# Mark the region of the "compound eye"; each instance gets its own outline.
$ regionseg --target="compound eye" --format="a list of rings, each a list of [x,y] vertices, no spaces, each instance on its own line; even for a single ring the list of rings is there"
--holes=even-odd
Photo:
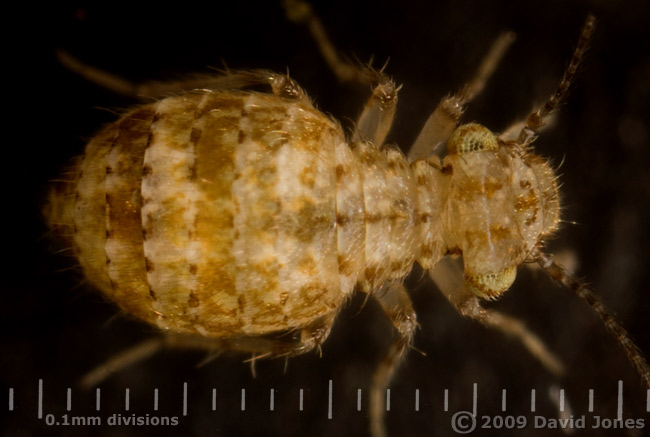
[[[459,126],[452,134],[447,142],[448,153],[453,154],[457,153],[462,154],[481,151],[494,151],[498,149],[498,142],[496,137],[488,128],[476,123],[470,123]]]
[[[494,300],[498,298],[511,286],[515,279],[517,270],[515,266],[511,266],[499,272],[484,274],[479,274],[465,277],[465,282],[470,291],[479,298],[487,300]]]

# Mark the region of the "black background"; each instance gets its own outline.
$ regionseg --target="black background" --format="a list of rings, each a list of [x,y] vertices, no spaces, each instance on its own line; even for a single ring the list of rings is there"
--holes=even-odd
[[[102,124],[115,120],[115,110],[137,103],[90,84],[57,64],[54,52],[62,48],[87,63],[132,80],[171,79],[225,63],[231,68],[266,68],[290,72],[323,111],[333,114],[349,127],[362,105],[368,90],[338,84],[320,57],[305,28],[287,22],[277,2],[185,4],[170,7],[102,5],[7,11],[3,19],[16,27],[5,37],[5,113],[3,117],[4,253],[1,285],[0,432],[9,435],[55,434],[138,435],[177,433],[228,435],[364,435],[367,431],[367,393],[373,369],[391,340],[391,327],[372,301],[361,310],[362,296],[357,296],[341,314],[322,352],[291,359],[285,372],[283,360],[258,362],[255,380],[240,356],[224,356],[196,370],[203,354],[166,351],[119,373],[102,384],[102,415],[152,413],[153,387],[160,388],[160,415],[180,415],[182,382],[189,383],[189,415],[176,428],[120,427],[48,429],[36,416],[38,378],[45,380],[44,413],[65,414],[65,388],[73,388],[72,415],[94,415],[94,394],[76,388],[80,376],[116,353],[155,333],[150,328],[116,314],[116,310],[91,291],[48,235],[39,215],[48,184]],[[645,353],[650,353],[648,249],[650,137],[650,6],[639,0],[615,7],[613,2],[442,2],[330,2],[315,6],[341,53],[367,61],[373,54],[378,66],[390,57],[387,71],[403,86],[396,123],[388,139],[406,149],[437,102],[467,81],[496,36],[508,28],[519,36],[482,95],[467,110],[464,121],[477,120],[498,132],[528,113],[554,89],[578,39],[579,30],[589,10],[599,17],[595,37],[567,102],[553,125],[536,142],[537,151],[560,165],[565,222],[547,250],[564,255],[610,305]],[[537,389],[538,413],[557,417],[547,393],[552,385],[564,388],[575,415],[586,413],[587,389],[594,389],[597,413],[615,418],[617,380],[625,381],[625,417],[650,419],[645,411],[645,389],[623,354],[588,307],[540,273],[522,268],[514,287],[494,307],[523,319],[566,364],[569,373],[560,381],[550,376],[520,345],[459,316],[417,268],[407,282],[421,323],[414,345],[427,356],[412,352],[392,383],[392,406],[386,422],[391,435],[451,435],[451,412],[470,409],[472,383],[479,383],[479,414],[522,414],[529,418],[530,389]],[[327,420],[327,380],[334,380],[333,419]],[[561,432],[529,427],[510,434],[555,435]],[[15,389],[15,411],[7,412],[7,388]],[[356,412],[356,388],[364,388],[363,412]],[[443,389],[450,389],[450,412],[442,412]],[[123,412],[124,388],[131,388],[131,410]],[[218,389],[218,411],[210,411],[211,388]],[[501,389],[508,389],[508,413],[501,413]],[[247,388],[247,411],[239,411],[241,388]],[[305,409],[298,412],[298,389],[305,388]],[[413,412],[414,389],[420,389],[420,412]],[[612,435],[606,431],[588,429],[575,435]],[[268,410],[270,388],[276,389],[274,412]],[[622,431],[618,435],[642,435],[642,431]],[[494,435],[489,429],[473,435]]]

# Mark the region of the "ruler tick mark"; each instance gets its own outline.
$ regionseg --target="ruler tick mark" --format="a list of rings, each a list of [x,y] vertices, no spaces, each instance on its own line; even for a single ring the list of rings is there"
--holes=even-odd
[[[183,410],[182,414],[183,416],[187,416],[187,382],[184,382],[183,385]]]
[[[241,390],[241,411],[245,411],[245,390],[243,387]]]
[[[535,389],[532,389],[531,392],[531,412],[535,412],[535,407],[536,397],[535,399],[536,394]]]

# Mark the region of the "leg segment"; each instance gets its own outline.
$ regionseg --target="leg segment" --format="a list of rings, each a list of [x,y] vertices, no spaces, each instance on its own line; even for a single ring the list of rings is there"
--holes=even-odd
[[[374,88],[371,96],[365,105],[361,115],[358,119],[355,128],[351,141],[356,141],[367,140],[378,146],[382,145],[391,127],[395,115],[395,111],[397,103],[397,93],[401,87],[396,87],[394,82],[380,72],[376,72],[378,83]]]
[[[310,4],[301,0],[283,0],[283,4],[288,19],[293,22],[306,24],[320,51],[327,64],[336,76],[342,82],[357,82],[361,84],[366,84],[370,82],[367,71],[342,60],[339,56],[337,50],[330,40],[321,21],[313,11]]]
[[[337,312],[333,312],[315,321],[301,329],[299,340],[289,333],[286,338],[274,338],[247,336],[220,339],[188,335],[171,334],[153,338],[144,341],[115,355],[106,362],[84,375],[81,380],[81,386],[85,388],[94,387],[110,376],[140,361],[145,360],[164,348],[177,349],[190,349],[206,351],[211,354],[208,361],[224,351],[244,352],[253,354],[252,361],[262,358],[272,358],[296,356],[320,347],[329,334]]]
[[[380,70],[352,64],[341,59],[336,48],[329,38],[320,20],[309,4],[300,0],[284,0],[284,5],[288,18],[292,21],[300,23],[306,23],[324,59],[337,78],[342,82],[355,82],[365,85],[373,85],[373,92],[357,122],[352,139],[354,141],[367,140],[379,146],[383,144],[394,118],[399,87]]]
[[[375,372],[370,395],[370,426],[373,437],[386,437],[386,431],[384,421],[384,414],[386,410],[385,397],[386,390],[391,379],[404,357],[407,348],[411,345],[414,332],[417,325],[416,316],[410,299],[402,283],[393,283],[375,293],[374,295],[398,332],[398,337]]]
[[[56,55],[63,66],[87,80],[116,93],[131,97],[149,99],[155,99],[195,89],[226,90],[241,89],[253,86],[268,85],[272,90],[274,94],[288,98],[301,99],[306,98],[305,93],[288,75],[280,74],[264,70],[238,71],[233,72],[227,71],[219,75],[203,74],[193,75],[179,81],[149,81],[139,85],[105,71],[82,63],[67,52],[59,51]]]
[[[449,258],[443,258],[429,274],[433,280],[445,296],[461,315],[473,319],[490,328],[496,329],[507,335],[516,339],[548,370],[556,376],[561,376],[564,372],[564,366],[556,356],[548,349],[540,338],[528,330],[520,320],[493,310],[482,307],[478,298],[471,293],[464,285],[462,270],[456,261]]]
[[[490,77],[507,50],[514,41],[515,35],[511,32],[505,32],[498,37],[483,60],[475,76],[460,92],[455,95],[444,98],[429,117],[410,150],[408,156],[410,162],[436,154],[457,126],[465,106],[479,94],[481,93]]]

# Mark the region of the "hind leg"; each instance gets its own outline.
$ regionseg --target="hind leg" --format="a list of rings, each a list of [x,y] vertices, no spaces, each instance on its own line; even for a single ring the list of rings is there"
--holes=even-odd
[[[119,94],[134,98],[145,99],[157,99],[196,89],[221,90],[229,90],[242,89],[254,86],[268,85],[274,94],[284,97],[301,100],[307,97],[298,84],[286,75],[264,70],[236,71],[226,71],[219,74],[194,74],[180,80],[172,81],[149,81],[142,83],[135,83],[98,68],[85,64],[65,51],[58,51],[57,56],[60,63],[70,71],[99,86]]]
[[[249,353],[253,354],[252,363],[256,359],[286,357],[299,355],[320,347],[330,333],[336,314],[335,312],[320,318],[299,330],[300,337],[295,339],[295,334],[288,334],[286,338],[274,338],[251,336],[245,336],[229,338],[210,338],[191,335],[171,334],[146,340],[113,356],[106,362],[92,370],[83,376],[80,383],[82,387],[89,388],[96,386],[112,375],[152,356],[163,349],[189,349],[205,351],[213,358],[224,351],[231,351]]]
[[[370,395],[370,426],[373,437],[383,437],[387,436],[384,420],[384,414],[386,410],[385,399],[386,390],[395,372],[403,360],[406,350],[411,346],[414,332],[417,326],[416,317],[411,301],[402,283],[393,283],[380,290],[373,295],[377,300],[397,331],[398,337],[392,345],[374,374]]]

